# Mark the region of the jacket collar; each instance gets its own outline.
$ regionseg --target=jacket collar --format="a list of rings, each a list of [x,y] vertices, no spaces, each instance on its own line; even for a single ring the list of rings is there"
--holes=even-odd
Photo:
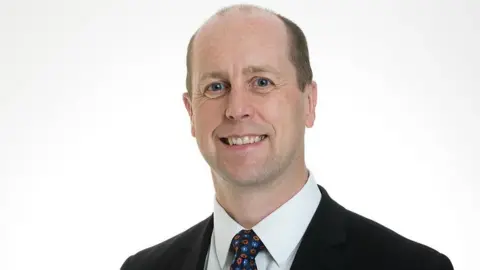
[[[333,200],[322,186],[318,185],[319,190],[322,194],[322,198],[316,211],[303,237],[291,268],[293,270],[323,269],[328,270],[336,270],[343,269],[343,264],[342,255],[340,247],[346,241],[345,222],[345,209]],[[184,246],[185,255],[182,267],[174,269],[190,270],[194,269],[203,270],[207,254],[209,249],[211,237],[213,230],[213,214],[197,225],[197,229],[194,234],[186,237],[190,239],[189,244]]]
[[[198,230],[187,237],[190,241],[189,245],[184,245],[184,252],[185,256],[177,263],[183,263],[181,268],[179,267],[171,267],[171,269],[192,270],[194,269],[203,270],[205,269],[205,262],[206,258],[209,248],[212,234],[213,230],[213,214],[206,219],[197,225]]]
[[[332,199],[324,188],[319,185],[318,186],[322,194],[322,199],[303,237],[291,268],[293,270],[321,269],[330,270],[343,269],[343,264],[342,255],[340,247],[346,241],[345,220],[345,209]]]

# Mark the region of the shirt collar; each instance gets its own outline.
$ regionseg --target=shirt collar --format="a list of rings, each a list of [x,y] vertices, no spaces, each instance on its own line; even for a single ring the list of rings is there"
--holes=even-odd
[[[305,185],[297,194],[252,228],[262,241],[270,254],[278,265],[283,264],[288,258],[299,243],[315,212],[322,197],[312,173],[309,172],[309,177]],[[226,262],[230,247],[231,240],[235,234],[244,228],[231,218],[215,198],[214,203],[214,242],[217,257],[223,268]],[[277,225],[282,223],[282,227]]]
[[[231,241],[235,234],[239,232],[242,228],[236,221],[232,219],[222,206],[220,205],[216,199],[214,201],[214,225],[213,234],[216,253],[219,262],[224,270],[230,248]]]

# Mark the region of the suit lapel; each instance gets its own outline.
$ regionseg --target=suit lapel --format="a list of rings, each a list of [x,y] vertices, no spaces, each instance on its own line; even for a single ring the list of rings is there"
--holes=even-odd
[[[324,270],[339,270],[344,268],[342,257],[342,246],[345,242],[346,238],[344,227],[344,221],[343,208],[330,198],[324,187],[318,186],[322,195],[322,199],[303,237],[291,268],[293,270],[321,269]]]
[[[209,249],[211,237],[213,230],[213,215],[212,215],[204,221],[200,226],[198,233],[192,233],[190,241],[191,245],[184,248],[184,253],[178,261],[182,263],[182,267],[173,267],[170,269],[193,270],[193,269],[200,270],[204,270],[206,256]]]
[[[320,203],[304,235],[292,265],[291,270],[306,270],[310,269],[335,270],[339,270],[344,269],[342,247],[346,240],[346,236],[344,228],[344,208],[331,199],[329,195],[325,189],[318,185],[322,196]],[[182,256],[177,260],[181,267],[174,267],[170,269],[193,270],[204,270],[205,261],[210,244],[211,237],[213,230],[213,214],[199,225],[199,230],[189,236],[189,246],[185,246]]]

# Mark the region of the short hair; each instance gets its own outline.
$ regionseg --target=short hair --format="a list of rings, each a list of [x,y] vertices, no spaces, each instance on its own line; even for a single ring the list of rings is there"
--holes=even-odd
[[[279,18],[283,23],[287,31],[289,46],[288,56],[296,71],[297,84],[300,90],[304,91],[306,85],[311,84],[313,77],[313,73],[311,67],[307,40],[304,33],[300,27],[291,20],[279,14],[269,10],[251,5],[236,5],[224,8],[223,8],[214,15],[223,15],[232,9],[238,9],[244,11],[250,11],[253,9],[260,9],[272,14]],[[186,86],[189,96],[192,97],[192,88],[191,63],[193,51],[193,44],[198,31],[198,29],[191,37],[188,44],[186,62],[187,67]]]

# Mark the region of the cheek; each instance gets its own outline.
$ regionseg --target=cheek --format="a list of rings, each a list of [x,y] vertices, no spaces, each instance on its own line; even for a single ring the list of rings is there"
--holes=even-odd
[[[286,107],[285,104],[273,104],[269,103],[262,106],[261,111],[262,109],[262,115],[266,118],[265,120],[271,124],[275,129],[278,128],[278,125],[281,124],[281,121],[284,117]]]
[[[298,129],[302,127],[304,123],[303,116],[303,109],[302,105],[299,101],[298,95],[287,95],[283,98],[279,98],[270,100],[263,105],[261,109],[266,121],[273,126],[276,136],[283,137],[289,137]]]
[[[220,106],[211,101],[207,101],[194,107],[194,128],[196,132],[197,137],[211,137],[213,131],[220,125],[222,117],[222,112],[221,114]]]

